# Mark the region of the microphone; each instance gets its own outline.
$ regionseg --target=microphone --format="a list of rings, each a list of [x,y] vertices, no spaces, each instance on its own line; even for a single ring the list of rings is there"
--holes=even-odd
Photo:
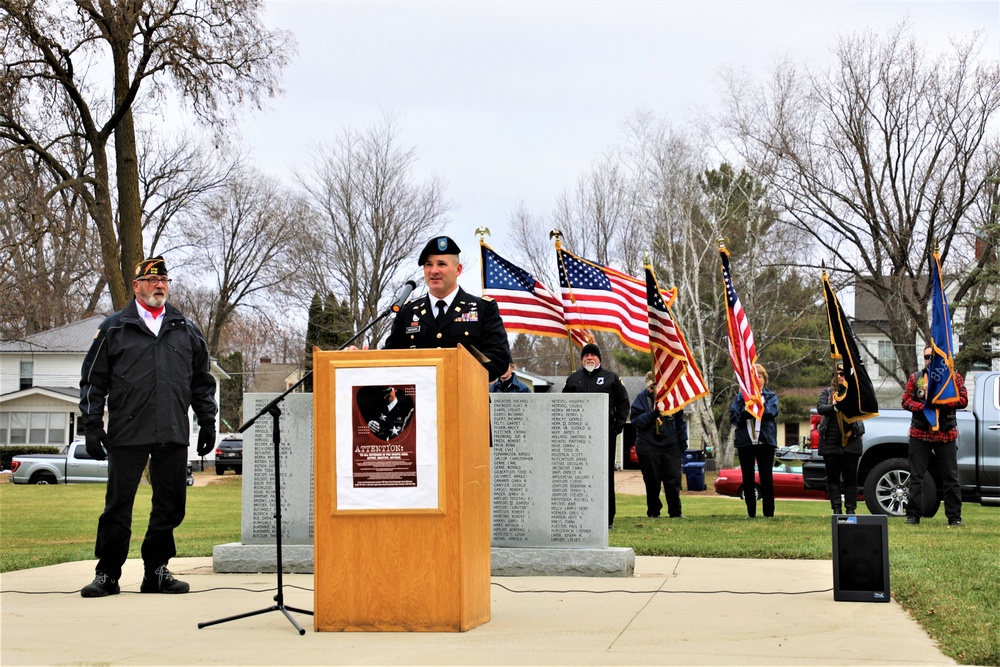
[[[415,281],[409,279],[403,286],[400,291],[399,295],[391,307],[391,309],[394,313],[398,313],[416,287]]]

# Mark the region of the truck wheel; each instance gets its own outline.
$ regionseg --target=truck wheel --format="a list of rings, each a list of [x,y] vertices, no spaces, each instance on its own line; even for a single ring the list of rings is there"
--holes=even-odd
[[[754,487],[755,500],[760,500],[761,497],[760,488],[759,486],[755,484]],[[743,486],[741,486],[738,491],[738,496],[741,500],[745,500],[745,491]]]
[[[908,499],[908,484],[910,475],[907,459],[897,457],[879,463],[873,467],[864,481],[864,493],[866,505],[871,513],[892,516],[905,516]],[[938,510],[939,502],[937,495],[937,485],[932,475],[928,472],[925,476],[923,486],[924,496],[921,517],[933,517]]]
[[[42,485],[57,484],[57,479],[52,473],[45,471],[34,473],[30,479],[30,484]]]
[[[225,467],[223,466],[217,465],[216,464],[215,469],[217,475],[224,475],[225,471]]]

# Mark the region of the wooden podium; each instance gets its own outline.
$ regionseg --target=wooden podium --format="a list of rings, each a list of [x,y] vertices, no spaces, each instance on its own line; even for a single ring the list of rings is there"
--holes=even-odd
[[[314,626],[316,631],[465,631],[490,621],[490,482],[488,373],[466,349],[346,351],[314,351],[314,482]],[[391,387],[399,401],[391,411],[384,403],[373,406],[372,397],[387,396]],[[397,415],[399,402],[412,409],[410,419]]]

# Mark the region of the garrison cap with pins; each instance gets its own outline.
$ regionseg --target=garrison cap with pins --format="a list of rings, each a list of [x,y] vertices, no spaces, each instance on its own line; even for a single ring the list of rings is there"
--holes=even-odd
[[[461,251],[458,245],[449,236],[440,236],[432,239],[427,243],[419,255],[418,264],[422,266],[430,255],[459,255]]]
[[[167,268],[163,256],[156,256],[158,257],[147,258],[136,264],[134,272],[136,278],[153,275],[160,276],[167,276]]]

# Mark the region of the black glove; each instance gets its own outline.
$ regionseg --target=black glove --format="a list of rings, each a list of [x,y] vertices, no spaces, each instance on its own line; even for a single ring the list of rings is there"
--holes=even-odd
[[[95,460],[102,461],[107,458],[107,450],[109,442],[107,435],[103,428],[92,430],[87,430],[85,435],[86,449],[89,456]]]
[[[208,423],[201,425],[198,436],[197,447],[197,454],[200,456],[206,456],[214,449],[216,440],[216,432],[214,423]]]

